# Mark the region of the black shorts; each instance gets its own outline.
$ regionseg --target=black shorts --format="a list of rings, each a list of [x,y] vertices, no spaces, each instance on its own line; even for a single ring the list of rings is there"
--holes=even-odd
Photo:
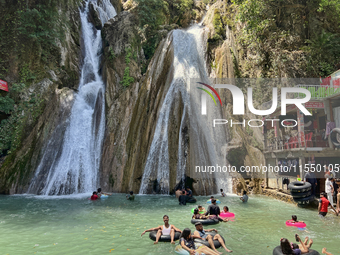
[[[327,214],[327,212],[319,212],[319,215],[326,216]]]

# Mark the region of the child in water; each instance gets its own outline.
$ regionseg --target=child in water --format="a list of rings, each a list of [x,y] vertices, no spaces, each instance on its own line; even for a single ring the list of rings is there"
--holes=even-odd
[[[292,215],[292,219],[291,222],[294,223],[305,223],[303,221],[299,221],[297,220],[297,216],[296,215]]]
[[[226,195],[223,190],[224,189],[220,189],[222,197],[226,197]]]

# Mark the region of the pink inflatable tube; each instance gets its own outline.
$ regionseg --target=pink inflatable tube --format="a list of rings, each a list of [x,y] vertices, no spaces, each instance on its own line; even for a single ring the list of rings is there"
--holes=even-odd
[[[226,213],[222,212],[222,214],[221,212],[219,216],[222,218],[230,218],[235,217],[235,214],[230,212]]]
[[[305,228],[306,226],[306,224],[301,222],[293,223],[293,222],[292,220],[288,220],[287,222],[286,220],[286,226],[291,226],[301,228]]]

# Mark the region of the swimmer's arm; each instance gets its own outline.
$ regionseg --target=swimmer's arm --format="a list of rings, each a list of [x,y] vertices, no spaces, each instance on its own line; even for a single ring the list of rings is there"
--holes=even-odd
[[[217,230],[215,229],[205,229],[206,232],[210,232],[215,231],[217,234]]]
[[[142,236],[147,232],[155,231],[161,229],[162,231],[162,227],[161,226],[157,226],[159,227],[152,228],[144,231],[141,235]]]
[[[193,238],[195,239],[199,239],[204,240],[204,238],[200,237],[199,233],[197,232],[199,231],[194,231]]]
[[[177,232],[180,232],[181,234],[182,231],[174,226],[175,225],[171,225],[173,229]]]
[[[303,243],[300,237],[298,237],[300,243],[302,247],[301,252],[302,253],[307,253],[309,251],[307,247],[305,246],[304,241]]]
[[[182,248],[188,251],[190,255],[191,253],[192,255],[192,250],[188,248],[185,244],[183,240],[182,239],[181,244]]]
[[[318,207],[318,212],[320,212],[321,206],[322,203],[320,201]]]

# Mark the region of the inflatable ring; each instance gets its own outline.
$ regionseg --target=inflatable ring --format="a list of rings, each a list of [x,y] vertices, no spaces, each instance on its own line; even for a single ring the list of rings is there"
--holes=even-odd
[[[219,223],[219,220],[217,219],[193,219],[192,218],[191,223],[194,224],[198,222],[202,223],[202,225],[214,225]]]
[[[171,238],[170,235],[161,235],[160,240],[159,238],[159,242],[171,242]],[[156,241],[156,239],[157,231],[151,231],[149,235],[149,238],[154,241]],[[174,241],[179,240],[181,233],[179,232],[175,232]]]
[[[195,243],[199,243],[204,245],[208,247],[209,248],[211,248],[209,242],[207,240],[203,241],[202,239],[195,239]],[[213,240],[213,241],[215,248],[217,248],[221,247],[221,243],[217,240]],[[213,231],[211,232],[206,232],[206,234],[211,235],[213,238],[217,233]],[[221,236],[221,237],[225,243],[225,239]]]
[[[312,196],[301,198],[294,198],[293,196],[294,201],[298,203],[300,205],[307,205],[312,201],[314,200],[314,195],[310,195]]]
[[[332,130],[330,134],[330,139],[334,145],[334,146],[339,147],[340,147],[340,128],[336,128],[332,129]]]
[[[282,252],[281,248],[282,247],[278,246],[273,250],[273,255],[285,255]],[[310,248],[308,253],[304,253],[304,255],[320,255],[320,253],[314,250],[311,249]]]
[[[288,185],[288,189],[290,189],[291,193],[291,194],[296,193],[306,192],[310,190],[311,190],[312,187],[310,183],[306,182],[298,181],[294,181],[296,182],[292,182]]]
[[[301,222],[293,223],[293,221],[291,220],[287,220],[286,222],[286,226],[291,226],[301,228],[305,228],[306,226],[306,224]]]
[[[189,197],[186,202],[187,203],[195,203],[198,201],[193,197]]]
[[[99,197],[101,198],[108,198],[109,196],[104,194]]]
[[[222,218],[231,218],[235,217],[235,214],[230,212],[226,213],[222,212],[222,214],[221,212],[219,216]]]
[[[204,211],[199,211],[199,214],[204,214],[206,212]],[[194,213],[194,210],[197,208],[192,208],[191,212]]]
[[[312,193],[311,189],[310,191],[300,193],[294,192],[290,194],[294,197],[292,198],[300,198],[309,197]]]
[[[217,198],[216,200],[216,204],[220,204],[221,203]],[[210,204],[211,204],[211,199],[207,200],[207,203]]]
[[[175,249],[175,253],[182,255],[190,255],[190,254],[187,250],[183,249],[181,245],[177,245]],[[201,255],[206,255],[203,253],[201,253]],[[198,253],[195,253],[195,255],[198,255]],[[197,246],[196,248],[198,248]],[[196,243],[195,244],[196,246]]]

